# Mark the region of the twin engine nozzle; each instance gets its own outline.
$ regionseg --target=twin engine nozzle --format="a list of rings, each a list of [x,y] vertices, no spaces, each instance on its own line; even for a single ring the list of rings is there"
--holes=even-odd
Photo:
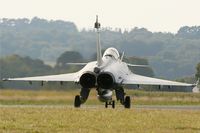
[[[79,81],[82,87],[85,88],[92,88],[96,86],[104,89],[108,89],[112,88],[115,82],[114,76],[110,73],[106,72],[99,73],[97,76],[95,73],[91,72],[87,72],[83,74],[81,75],[83,76],[81,76]]]

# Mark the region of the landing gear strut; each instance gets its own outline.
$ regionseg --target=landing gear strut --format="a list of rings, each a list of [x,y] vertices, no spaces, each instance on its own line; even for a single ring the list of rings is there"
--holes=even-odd
[[[124,90],[123,87],[119,87],[115,89],[116,95],[116,99],[119,100],[122,105],[126,108],[130,108],[131,106],[131,100],[130,96],[125,96]]]
[[[76,95],[74,101],[74,106],[75,108],[79,108],[81,105],[81,104],[85,103],[89,95],[90,91],[90,89],[88,88],[82,88],[80,94],[81,95]]]
[[[115,108],[115,101],[113,100],[111,101],[109,101],[105,102],[105,108],[108,108],[108,105],[112,105],[112,108]]]

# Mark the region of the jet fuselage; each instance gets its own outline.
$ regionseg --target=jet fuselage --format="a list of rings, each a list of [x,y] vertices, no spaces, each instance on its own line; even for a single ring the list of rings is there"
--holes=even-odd
[[[117,50],[114,48],[108,48],[105,52],[102,58],[102,62],[100,66],[98,66],[96,61],[89,63],[80,71],[82,73],[80,77],[79,82],[83,88],[89,89],[92,88],[96,87],[98,92],[98,96],[99,100],[103,102],[107,101],[112,100],[112,94],[113,89],[117,89],[116,88],[121,86],[122,85],[118,83],[121,83],[123,80],[122,75],[126,75],[131,74],[131,72],[128,67],[126,63],[122,62],[119,58],[119,54]],[[122,68],[124,69],[119,69]]]

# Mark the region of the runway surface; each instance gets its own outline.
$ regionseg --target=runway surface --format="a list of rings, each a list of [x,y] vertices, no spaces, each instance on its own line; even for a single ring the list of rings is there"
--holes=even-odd
[[[200,110],[200,105],[196,106],[188,106],[182,105],[184,106],[174,105],[133,105],[132,104],[131,109],[150,109],[167,110]],[[0,108],[75,108],[71,105],[0,105]],[[80,108],[86,108],[91,109],[89,108],[93,109],[104,108],[104,106],[102,105],[84,105]],[[119,108],[123,108],[123,106],[119,105],[118,106],[117,104],[116,109]],[[111,108],[110,106],[109,108]]]

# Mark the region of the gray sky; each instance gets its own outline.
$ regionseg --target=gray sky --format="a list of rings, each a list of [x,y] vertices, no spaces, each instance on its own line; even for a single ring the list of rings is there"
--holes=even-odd
[[[116,28],[129,29],[135,27],[135,26],[148,28],[151,31],[155,31],[176,32],[180,27],[185,25],[189,26],[200,25],[200,0],[0,0],[0,18],[31,18],[36,16],[50,20],[60,19],[74,22],[78,27],[80,29],[84,27],[87,28],[92,28],[95,19],[95,15],[98,14],[101,23],[103,27],[108,27]]]

